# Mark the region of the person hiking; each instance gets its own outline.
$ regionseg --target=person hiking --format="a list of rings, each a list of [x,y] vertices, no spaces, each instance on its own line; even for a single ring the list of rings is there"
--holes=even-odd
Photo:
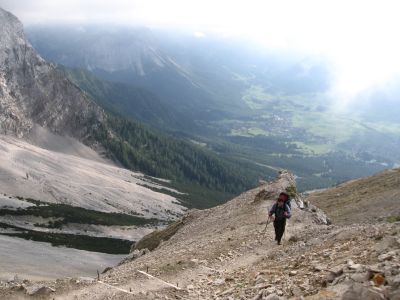
[[[272,218],[273,218],[273,221],[275,232],[275,241],[276,239],[278,245],[282,244],[281,243],[281,240],[285,230],[286,223],[286,219],[291,217],[291,210],[289,206],[286,202],[287,197],[281,193],[277,201],[272,207],[269,212],[269,218]],[[274,218],[273,217],[275,214]]]

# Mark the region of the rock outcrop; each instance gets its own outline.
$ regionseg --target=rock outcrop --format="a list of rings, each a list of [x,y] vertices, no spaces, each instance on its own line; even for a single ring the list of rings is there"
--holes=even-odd
[[[104,119],[104,114],[102,110],[82,93],[80,89],[73,84],[52,65],[43,60],[26,40],[22,24],[15,16],[0,8],[0,134],[12,134],[21,137],[27,134],[36,124],[49,129],[58,134],[72,135],[82,141],[86,140],[90,131]]]

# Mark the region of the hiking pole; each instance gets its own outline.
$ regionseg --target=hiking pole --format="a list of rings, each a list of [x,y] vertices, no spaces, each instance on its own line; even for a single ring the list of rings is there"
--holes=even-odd
[[[267,230],[268,225],[271,221],[271,217],[269,217],[264,228],[262,232],[261,233],[262,237],[259,241],[261,245],[264,237],[265,237]]]
[[[268,219],[266,223],[266,225],[262,233],[263,236],[265,236],[267,229],[268,224],[271,223],[271,217],[268,217]]]

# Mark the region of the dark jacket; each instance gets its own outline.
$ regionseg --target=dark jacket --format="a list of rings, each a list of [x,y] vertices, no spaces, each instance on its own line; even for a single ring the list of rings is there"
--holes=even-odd
[[[270,216],[275,215],[275,219],[278,220],[282,220],[286,218],[290,218],[291,216],[291,210],[289,206],[285,203],[284,203],[283,207],[279,207],[277,203],[275,203],[270,210],[269,213]],[[287,216],[284,216],[284,212],[287,212]]]

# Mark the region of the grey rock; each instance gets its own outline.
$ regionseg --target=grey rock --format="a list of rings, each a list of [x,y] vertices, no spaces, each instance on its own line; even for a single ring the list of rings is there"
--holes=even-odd
[[[390,252],[382,254],[379,257],[378,255],[378,260],[381,261],[383,261],[392,260],[392,259],[396,254],[396,252],[394,251],[390,251]]]
[[[265,288],[265,293],[269,295],[270,294],[272,294],[276,292],[276,289],[273,285],[272,287],[270,287],[266,289]]]
[[[26,293],[26,294],[30,296],[43,295],[47,295],[53,292],[55,292],[55,290],[51,288],[44,285],[38,284],[33,285],[28,287],[25,287]]]
[[[356,282],[360,283],[364,282],[368,280],[368,277],[366,273],[355,273],[350,276],[350,280],[351,279]]]
[[[339,276],[343,274],[343,270],[345,266],[343,265],[339,265],[334,267],[330,269],[329,268],[329,272],[336,276]]]
[[[25,289],[24,285],[20,284],[15,284],[17,285],[12,284],[14,285],[11,285],[10,289],[13,291],[21,291],[25,290]]]
[[[326,269],[326,266],[318,264],[317,264],[313,266],[313,270],[319,272],[320,272]]]
[[[195,264],[197,264],[195,265],[199,264],[199,259],[191,259],[190,261]]]
[[[360,284],[355,284],[351,286],[350,286],[342,296],[342,300],[361,300],[359,299],[366,300],[383,300],[386,298],[383,294],[376,291],[368,288]]]
[[[400,288],[400,275],[396,275],[396,276],[390,279],[390,283],[392,286],[392,287],[396,288]]]
[[[303,209],[305,208],[305,204],[303,199],[302,196],[298,195],[296,195],[293,200],[294,200],[294,201],[296,204],[298,208]]]
[[[293,296],[298,297],[302,295],[302,293],[301,289],[297,286],[293,286],[291,291],[293,295]]]
[[[331,283],[335,280],[336,276],[334,273],[330,272],[326,275],[325,274],[324,281],[326,281],[327,283]]]
[[[233,293],[234,292],[234,288],[232,288],[234,287],[230,288],[222,292],[221,295],[228,295]]]
[[[364,271],[365,267],[361,264],[355,264],[351,259],[349,260],[348,261],[347,266],[350,270],[354,270],[358,272],[360,272]]]
[[[15,275],[11,278],[9,278],[8,283],[22,283],[22,281],[17,274]]]
[[[400,298],[400,289],[395,290],[391,291],[389,293],[389,299],[394,300],[399,300]]]
[[[260,284],[265,282],[265,280],[262,276],[258,276],[256,279],[256,284]]]
[[[79,282],[90,284],[95,282],[96,280],[94,278],[90,277],[80,277],[78,278]]]
[[[258,300],[262,299],[264,291],[265,290],[261,290],[257,295],[252,298],[252,300]]]
[[[216,286],[220,285],[223,285],[225,283],[225,279],[223,278],[218,278],[220,279],[216,279],[213,283],[213,285],[218,285]]]
[[[277,294],[274,293],[267,296],[268,297],[264,297],[261,299],[270,300],[281,300],[281,296],[280,298]]]
[[[314,223],[321,225],[327,225],[331,224],[331,222],[329,218],[327,216],[322,210],[311,204],[309,204],[306,209],[306,210],[311,212]]]
[[[381,242],[374,245],[374,250],[375,250],[379,253],[390,250],[391,249],[397,248],[400,246],[400,242],[393,236],[386,236],[380,241]]]

